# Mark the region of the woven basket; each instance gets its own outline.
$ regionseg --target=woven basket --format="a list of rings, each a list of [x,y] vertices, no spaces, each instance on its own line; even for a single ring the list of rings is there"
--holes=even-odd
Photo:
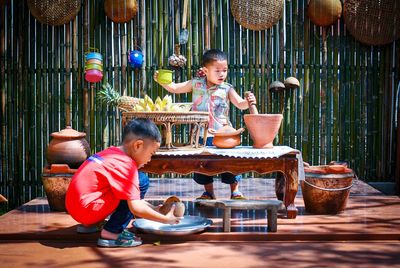
[[[67,23],[75,18],[79,11],[81,6],[81,0],[26,0],[31,13],[37,20],[44,24],[53,25],[62,25]]]
[[[136,0],[105,0],[104,5],[105,12],[108,18],[110,18],[113,22],[120,23],[124,23],[128,22],[135,17],[137,13],[138,7]]]
[[[279,21],[283,14],[284,0],[231,0],[230,5],[232,14],[236,21],[241,25],[246,28],[253,30],[264,30],[269,28],[276,24]]]
[[[162,149],[172,149],[179,148],[173,145],[172,136],[172,125],[187,124],[191,125],[190,138],[190,147],[198,148],[203,145],[199,144],[200,131],[203,131],[203,137],[206,138],[207,136],[209,117],[209,112],[197,112],[193,111],[191,112],[122,112],[122,125],[125,126],[127,122],[133,119],[138,118],[144,118],[152,120],[155,124],[160,125],[164,128],[164,133],[165,145]]]
[[[354,38],[363,43],[370,45],[380,45],[387,44],[392,42],[400,37],[400,0],[346,0],[344,4],[344,17],[347,29],[354,37]]]

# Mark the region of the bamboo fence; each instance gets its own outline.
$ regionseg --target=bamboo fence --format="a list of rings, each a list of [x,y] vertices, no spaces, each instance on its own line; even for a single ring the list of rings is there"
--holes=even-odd
[[[227,81],[234,85],[239,95],[253,87],[260,113],[284,113],[284,120],[276,144],[287,145],[300,150],[305,161],[316,165],[336,161],[347,161],[361,179],[368,181],[394,181],[394,172],[400,161],[396,157],[396,87],[400,80],[400,42],[395,42],[385,46],[367,46],[358,42],[348,33],[342,20],[329,27],[322,28],[311,23],[306,14],[307,0],[285,0],[284,16],[274,27],[263,31],[250,31],[237,24],[231,14],[228,0],[190,0],[187,21],[190,41],[181,47],[181,53],[189,59],[186,67],[175,70],[175,81],[191,79],[200,66],[201,56],[208,48],[220,48],[229,55],[229,75]],[[181,30],[183,9],[183,0],[138,0],[138,15],[128,23],[116,24],[105,16],[102,0],[83,0],[80,12],[74,20],[62,26],[43,25],[32,17],[25,1],[14,1],[9,4],[0,6],[0,33],[1,147],[0,192],[9,198],[11,208],[35,197],[44,195],[41,180],[42,169],[46,163],[45,152],[51,133],[70,125],[77,130],[86,132],[93,153],[120,142],[121,116],[117,110],[98,104],[95,93],[101,88],[101,83],[89,83],[84,80],[84,54],[95,47],[104,57],[104,82],[109,82],[122,94],[138,97],[148,94],[153,98],[168,94],[151,79],[155,70],[167,67],[168,58],[173,52]],[[270,93],[269,86],[275,80],[282,81],[289,76],[297,77],[301,88]],[[127,54],[139,45],[145,56],[145,63],[141,69],[132,69],[127,63]],[[237,128],[244,126],[242,112],[232,107],[231,120]],[[176,102],[191,101],[190,93],[172,96]],[[177,139],[184,139],[185,131],[178,128],[175,133]],[[243,137],[244,146],[252,142],[246,133]]]

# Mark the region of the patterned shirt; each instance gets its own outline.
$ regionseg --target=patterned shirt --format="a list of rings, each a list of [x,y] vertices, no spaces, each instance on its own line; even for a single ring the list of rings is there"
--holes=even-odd
[[[216,130],[221,129],[225,123],[231,125],[229,119],[229,98],[228,93],[234,87],[230,84],[225,82],[220,85],[216,85],[212,87],[207,88],[206,78],[194,78],[192,81],[192,96],[193,102],[192,111],[202,111],[209,112],[209,128]]]

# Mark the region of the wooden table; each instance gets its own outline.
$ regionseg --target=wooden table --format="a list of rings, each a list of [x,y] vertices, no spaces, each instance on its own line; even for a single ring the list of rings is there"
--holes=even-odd
[[[292,152],[276,158],[242,158],[230,157],[219,155],[205,155],[201,154],[187,155],[168,155],[156,154],[152,157],[151,161],[144,166],[141,171],[152,173],[160,175],[170,172],[185,175],[193,172],[200,173],[207,175],[216,175],[220,173],[227,172],[238,174],[249,172],[256,172],[260,174],[264,174],[274,172],[278,172],[284,176],[278,176],[275,185],[275,191],[278,199],[282,200],[287,210],[287,218],[293,219],[297,217],[297,209],[294,202],[298,189],[298,160],[296,157],[297,152]]]

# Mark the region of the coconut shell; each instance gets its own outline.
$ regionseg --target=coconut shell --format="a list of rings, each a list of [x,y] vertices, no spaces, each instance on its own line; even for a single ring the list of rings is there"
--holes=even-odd
[[[174,215],[177,217],[181,217],[184,215],[185,211],[185,205],[181,202],[168,202],[170,203],[165,203],[160,207],[159,211],[160,213],[165,215],[170,211],[173,204],[175,204],[175,206]]]
[[[171,196],[167,198],[164,202],[164,204],[167,203],[180,202],[180,199],[176,196]]]

